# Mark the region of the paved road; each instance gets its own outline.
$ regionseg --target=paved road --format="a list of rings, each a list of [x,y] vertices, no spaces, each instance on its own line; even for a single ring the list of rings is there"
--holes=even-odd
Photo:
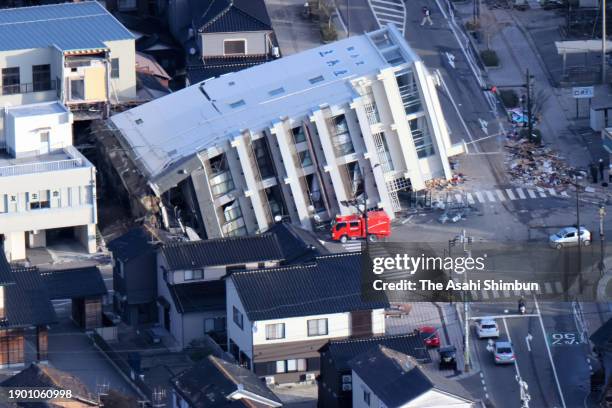
[[[582,407],[588,392],[589,379],[588,346],[582,342],[570,303],[554,302],[538,302],[537,309],[533,300],[528,299],[527,316],[497,318],[500,329],[500,338],[512,340],[517,364],[506,366],[496,366],[493,362],[493,357],[487,349],[487,341],[477,339],[473,330],[471,334],[474,365],[483,373],[480,389],[473,386],[473,391],[489,399],[497,407],[516,407],[520,398],[520,390],[516,378],[517,374],[527,383],[532,407]],[[491,304],[473,303],[470,308],[472,316],[508,315],[515,314],[516,303],[508,303]],[[532,340],[528,343],[526,339],[530,334]]]

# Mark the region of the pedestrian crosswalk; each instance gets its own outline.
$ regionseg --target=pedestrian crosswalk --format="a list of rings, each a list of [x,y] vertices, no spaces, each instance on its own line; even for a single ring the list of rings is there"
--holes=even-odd
[[[382,26],[392,23],[397,27],[399,31],[403,34],[406,20],[406,9],[403,0],[368,0],[371,9],[379,25]]]
[[[559,192],[552,188],[545,189],[538,187],[531,188],[521,187],[516,187],[512,188],[503,188],[480,191],[468,191],[448,193],[442,193],[435,197],[435,201],[448,203],[469,204],[481,203],[479,204],[499,203],[522,200],[550,198],[569,198],[568,192],[562,191]]]
[[[343,248],[348,252],[357,252],[361,251],[361,247],[362,243],[359,241],[349,241],[347,242],[342,244]]]
[[[528,297],[534,294],[539,295],[562,295],[566,293],[563,286],[562,282],[558,281],[554,282],[545,282],[539,284],[539,289],[533,291],[527,290],[481,290],[480,291],[472,290],[469,297],[471,301],[503,300],[504,298],[508,299],[509,298]]]

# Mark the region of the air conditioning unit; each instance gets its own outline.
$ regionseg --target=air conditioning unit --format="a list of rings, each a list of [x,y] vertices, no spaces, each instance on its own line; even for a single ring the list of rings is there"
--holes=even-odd
[[[352,391],[352,384],[350,383],[343,383],[342,386],[342,391]]]
[[[342,375],[342,383],[352,383],[352,376],[350,375]]]
[[[308,373],[306,374],[305,375],[305,381],[315,381],[316,379],[316,375],[313,373]]]
[[[272,376],[266,376],[265,379],[266,385],[274,385],[275,383],[275,378]]]

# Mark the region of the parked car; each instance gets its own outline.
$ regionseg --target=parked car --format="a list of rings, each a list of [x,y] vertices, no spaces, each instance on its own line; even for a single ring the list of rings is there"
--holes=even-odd
[[[365,218],[357,213],[352,215],[338,215],[332,224],[331,233],[331,240],[338,241],[344,243],[351,239],[365,239],[366,235],[365,226]],[[367,230],[368,228],[368,237],[370,241],[376,241],[380,239],[386,238],[391,235],[391,221],[389,216],[381,209],[376,211],[368,211]]]
[[[447,369],[451,369],[456,370],[457,368],[456,353],[456,346],[449,346],[441,347],[438,351],[440,355],[439,368],[441,370]]]
[[[440,346],[440,339],[438,331],[435,327],[431,326],[423,326],[418,329],[418,331],[422,336],[424,338],[424,342],[427,347],[432,347],[432,348]]]
[[[551,247],[558,249],[565,247],[576,246],[578,245],[578,238],[577,233],[578,229],[575,227],[566,227],[554,234],[549,237],[549,243]],[[580,227],[580,238],[582,245],[586,246],[590,245],[591,241],[591,233],[584,227]]]
[[[494,360],[495,364],[513,364],[515,361],[515,355],[511,343],[507,341],[497,341],[494,345]]]
[[[498,338],[500,334],[498,326],[495,320],[491,318],[484,318],[476,321],[476,331],[478,339],[489,338]]]

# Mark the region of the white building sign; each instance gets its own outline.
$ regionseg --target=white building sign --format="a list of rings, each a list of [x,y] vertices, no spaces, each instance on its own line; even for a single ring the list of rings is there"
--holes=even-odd
[[[579,99],[582,98],[592,98],[594,95],[594,87],[592,86],[588,86],[586,87],[573,87],[572,90],[572,94],[573,98]]]

